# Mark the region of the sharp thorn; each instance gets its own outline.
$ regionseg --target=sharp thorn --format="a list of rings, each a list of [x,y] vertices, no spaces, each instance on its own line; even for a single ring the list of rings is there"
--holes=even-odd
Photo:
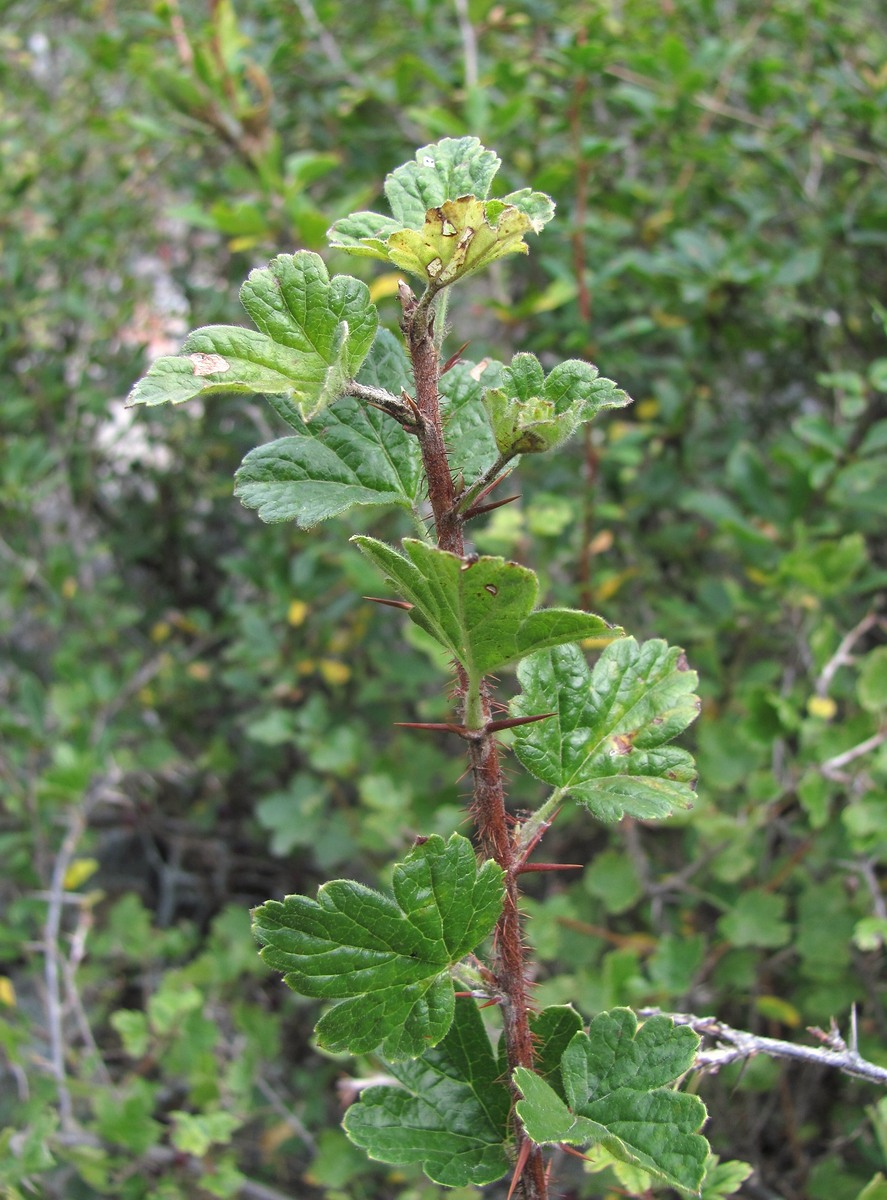
[[[469,520],[520,499],[522,494],[518,493],[490,503],[481,505],[476,504],[467,510],[463,516],[463,520]]]
[[[544,822],[530,842],[524,847],[521,853],[521,862],[524,864],[541,840],[544,835],[551,826],[561,811],[560,806],[548,821]]]
[[[583,1154],[568,1144],[560,1143],[560,1148],[567,1153],[586,1161],[592,1161],[590,1157]]]
[[[378,604],[406,611],[410,611],[415,605],[404,601],[386,598],[381,598],[370,596],[364,596],[363,599]]]
[[[532,1144],[528,1138],[524,1137],[521,1143],[511,1183],[506,1200],[511,1200],[517,1186],[522,1176],[531,1152]]]
[[[515,874],[546,872],[579,869],[583,869],[584,864],[566,864],[545,863],[541,864],[525,864],[517,868]]]
[[[455,351],[441,368],[440,373],[441,376],[447,372],[460,361],[462,354],[470,344],[470,341],[466,341]]]
[[[507,478],[508,472],[504,472],[498,476],[481,491],[475,499],[475,503],[481,502],[502,482]]]
[[[520,717],[507,718],[487,723],[484,729],[484,733],[495,733],[507,729],[537,722],[551,717],[558,714],[554,712],[540,714]]]
[[[492,1006],[498,1005],[502,1003],[501,999],[499,997],[495,997],[488,1000],[478,1006],[479,1009],[483,1009]]]
[[[464,737],[468,735],[468,731],[462,726],[452,723],[418,722],[396,722],[394,726],[425,731],[446,732],[454,733]]]

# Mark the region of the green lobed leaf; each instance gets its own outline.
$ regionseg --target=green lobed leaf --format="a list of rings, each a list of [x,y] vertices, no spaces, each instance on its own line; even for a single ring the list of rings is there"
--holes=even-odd
[[[737,1160],[720,1161],[719,1156],[710,1154],[706,1163],[706,1170],[702,1188],[701,1200],[725,1200],[736,1193],[741,1185],[752,1173],[753,1169],[750,1164]],[[887,1200],[887,1195],[882,1199]]]
[[[370,1087],[362,1092],[360,1100],[349,1108],[343,1123],[349,1138],[375,1159],[397,1165],[419,1163],[430,1180],[448,1187],[489,1184],[502,1177],[510,1167],[505,1150],[511,1099],[475,1002],[463,1000],[457,1003],[452,1026],[440,1044],[413,1061],[392,1064],[389,1069],[401,1086]]]
[[[421,277],[435,291],[480,269],[507,253],[528,252],[522,236],[528,232],[539,233],[554,214],[554,203],[545,195],[524,188],[500,200],[488,200],[489,188],[501,162],[494,152],[485,149],[476,137],[447,138],[417,150],[415,160],[398,168],[386,178],[385,193],[394,217],[368,212],[355,213],[335,223],[327,233],[331,245],[353,254],[380,258]]]
[[[535,192],[527,188],[509,194],[502,199],[503,204],[515,207],[529,218],[534,232],[539,233],[545,225],[553,218],[555,211],[555,206],[550,196],[544,193]]]
[[[530,1014],[530,1025],[534,1046],[534,1073],[542,1077],[557,1093],[561,1099],[565,1098],[561,1081],[560,1065],[562,1056],[573,1037],[583,1029],[582,1017],[571,1005],[552,1005],[539,1012]],[[498,1050],[500,1071],[504,1077],[508,1070],[505,1041],[502,1036]]]
[[[543,452],[557,447],[571,437],[581,423],[590,420],[602,409],[626,406],[632,399],[611,380],[600,377],[596,366],[579,360],[568,360],[555,367],[546,378],[539,360],[532,354],[520,352],[503,372],[501,386],[486,389],[483,400],[499,451],[504,455]]]
[[[403,539],[404,555],[376,539],[358,535],[351,540],[379,567],[402,597],[414,606],[409,613],[411,619],[454,655],[474,681],[541,648],[589,637],[610,637],[619,635],[599,616],[568,609],[533,610],[538,594],[538,579],[532,570],[501,558],[486,555],[475,560],[463,558],[414,539]]]
[[[297,895],[263,904],[254,912],[254,932],[263,945],[262,956],[267,964],[283,973],[286,984],[302,995],[339,1000],[316,1025],[319,1044],[327,1049],[362,1054],[379,1050],[392,1060],[417,1056],[444,1038],[453,1019],[454,995],[449,969],[476,946],[492,929],[502,909],[502,870],[492,860],[478,866],[470,841],[454,833],[447,843],[436,834],[417,846],[394,868],[391,897],[352,881],[335,880],[321,886],[316,900]]]
[[[447,200],[470,195],[484,199],[488,197],[492,182],[501,164],[496,153],[485,148],[477,138],[470,137],[446,138],[417,150],[414,161],[404,164],[390,173],[385,182],[384,191],[395,220],[403,227],[417,229],[422,228],[427,210],[439,206]]]
[[[867,653],[862,661],[857,687],[858,699],[863,708],[870,712],[876,713],[887,710],[887,646],[882,645]]]
[[[624,814],[640,819],[661,817],[692,803],[695,765],[688,752],[665,745],[693,721],[699,712],[695,672],[686,668],[681,650],[657,639],[640,644],[634,638],[623,638],[608,645],[591,672],[581,651],[575,646],[554,647],[526,660],[517,671],[523,691],[511,704],[512,716],[554,711],[550,719],[515,730],[514,751],[526,769],[537,778],[570,794],[602,819],[615,820]]]
[[[397,220],[374,212],[362,211],[350,215],[337,221],[326,233],[331,248],[342,249],[351,254],[360,257],[374,257],[388,262],[387,243],[388,239],[392,234],[400,231],[402,226]]]
[[[497,460],[497,448],[481,402],[485,388],[498,383],[502,365],[496,362],[476,364],[469,362],[460,362],[444,375],[440,382],[441,408],[449,460],[452,466],[469,483],[478,477]]]
[[[372,346],[379,320],[365,283],[345,275],[330,279],[320,256],[303,250],[293,255],[279,254],[267,267],[252,271],[240,291],[241,302],[258,327],[258,331],[234,326],[208,326],[188,335],[180,355],[159,357],[130,393],[128,404],[181,403],[195,397],[227,393],[278,395],[290,399],[306,421],[346,392]]]
[[[669,1086],[693,1065],[699,1044],[698,1036],[686,1026],[675,1026],[671,1019],[657,1015],[641,1024],[629,1009],[614,1009],[595,1018],[587,1033],[576,1033],[562,1056],[561,1071],[565,1100],[537,1074],[518,1067],[513,1076],[524,1097],[515,1107],[529,1137],[538,1144],[602,1145],[615,1159],[635,1165],[675,1187],[698,1192],[704,1176],[710,1146],[698,1132],[707,1115],[699,1098],[672,1090]]]
[[[416,438],[406,433],[398,423],[376,409],[351,398],[343,398],[312,422],[305,423],[286,397],[274,397],[271,404],[296,433],[262,446],[247,454],[237,472],[235,493],[246,507],[257,509],[261,519],[267,522],[294,520],[304,529],[358,505],[392,504],[407,508],[417,507],[420,498],[421,456]],[[401,344],[387,330],[382,329],[360,374],[360,382],[382,387],[396,395],[410,381],[407,360]]]
[[[380,327],[370,352],[363,364],[358,377],[358,382],[384,389],[396,396],[403,390],[411,391],[413,384],[412,370],[403,340],[384,327]],[[410,441],[415,442],[415,437],[411,437]]]

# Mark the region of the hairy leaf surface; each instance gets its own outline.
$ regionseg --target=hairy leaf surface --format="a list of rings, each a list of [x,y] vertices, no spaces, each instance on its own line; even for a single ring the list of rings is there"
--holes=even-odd
[[[499,200],[486,199],[501,160],[473,137],[447,138],[419,149],[414,160],[388,175],[384,189],[393,217],[362,211],[336,222],[327,233],[331,245],[354,254],[378,257],[421,277],[429,287],[440,288],[483,267],[507,253],[528,252],[522,236],[528,232],[539,232],[555,213],[550,197],[524,188]]]
[[[447,843],[437,834],[415,848],[394,868],[391,897],[352,881],[335,880],[321,886],[316,901],[299,895],[265,903],[254,912],[254,930],[263,945],[262,956],[267,964],[283,973],[286,984],[303,995],[339,1000],[317,1024],[318,1043],[331,1050],[365,1054],[378,1049],[391,1060],[416,1056],[445,1037],[453,1018],[454,992],[448,970],[490,933],[502,909],[502,869],[490,860],[478,866],[470,841],[454,833]]]
[[[414,606],[409,613],[411,619],[454,655],[472,679],[476,680],[539,649],[583,638],[618,636],[618,632],[596,615],[568,609],[533,609],[538,595],[538,581],[534,571],[499,557],[485,556],[475,560],[462,558],[414,539],[403,539],[404,555],[376,539],[360,536],[351,539],[384,573],[402,597]]]
[[[421,456],[416,438],[406,433],[398,423],[376,409],[352,398],[342,398],[313,421],[304,423],[297,410],[285,397],[274,397],[270,403],[295,432],[247,453],[237,473],[235,493],[246,507],[257,509],[261,519],[267,522],[294,520],[304,529],[358,505],[392,504],[407,508],[417,507],[420,498]],[[359,376],[359,382],[382,387],[396,395],[410,382],[404,347],[384,328],[379,333]]]
[[[349,1108],[343,1124],[348,1137],[375,1159],[398,1165],[418,1163],[431,1180],[448,1187],[488,1184],[504,1176],[510,1163],[505,1153],[510,1097],[475,1002],[461,999],[457,1004],[451,1029],[441,1043],[415,1060],[391,1065],[389,1070],[402,1086],[371,1087],[363,1091],[360,1101]]]
[[[564,1052],[572,1039],[583,1027],[582,1017],[571,1005],[553,1005],[530,1015],[530,1027],[534,1045],[534,1072],[551,1085],[561,1098],[565,1098],[561,1081],[560,1063]],[[504,1037],[500,1037],[498,1048],[499,1066],[503,1077],[508,1074],[507,1051]]]
[[[515,1080],[524,1097],[517,1105],[517,1112],[530,1138],[538,1144],[563,1143],[586,1146],[600,1144],[618,1160],[636,1165],[675,1187],[698,1192],[705,1173],[709,1144],[698,1132],[707,1114],[700,1099],[671,1089],[671,1085],[692,1066],[699,1044],[698,1036],[686,1026],[677,1026],[668,1018],[656,1015],[639,1026],[636,1016],[629,1009],[614,1009],[595,1018],[588,1032],[575,1034],[560,1060],[564,1100],[540,1076],[524,1068],[515,1069]]]
[[[548,451],[555,448],[571,437],[581,423],[591,420],[602,409],[622,407],[632,402],[630,397],[611,380],[601,377],[596,366],[580,360],[568,360],[554,367],[547,378],[538,359],[528,352],[514,355],[511,365],[503,369],[501,387],[488,387],[483,398],[499,452],[510,455]]]
[[[496,461],[497,447],[482,405],[483,389],[497,385],[501,374],[501,364],[496,362],[483,364],[460,362],[440,379],[441,406],[449,460],[454,470],[459,471],[469,484]]]
[[[278,395],[292,400],[303,418],[309,419],[346,392],[372,346],[379,320],[365,283],[345,275],[330,279],[320,256],[303,250],[293,255],[279,254],[267,267],[252,271],[240,291],[241,302],[258,327],[258,331],[234,326],[207,326],[189,335],[180,355],[159,357],[130,393],[129,404],[181,403],[197,396],[230,393]]]
[[[514,750],[524,767],[537,778],[572,795],[602,819],[613,820],[625,814],[641,819],[661,817],[692,802],[695,765],[688,752],[666,745],[697,717],[700,703],[694,692],[698,676],[684,665],[682,650],[655,639],[639,645],[634,638],[622,638],[606,647],[592,672],[578,646],[565,646],[549,649],[525,661],[517,672],[523,691],[510,705],[513,716],[553,711],[555,715],[544,722],[516,729]]]

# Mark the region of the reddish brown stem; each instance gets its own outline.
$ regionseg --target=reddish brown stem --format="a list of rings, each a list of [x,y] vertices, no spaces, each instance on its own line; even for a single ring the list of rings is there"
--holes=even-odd
[[[464,551],[461,519],[456,512],[456,496],[444,439],[440,411],[438,387],[440,374],[438,348],[433,335],[433,323],[429,316],[429,306],[418,300],[403,282],[400,287],[400,296],[404,317],[403,326],[412,365],[416,390],[416,401],[421,420],[417,433],[428,485],[429,499],[434,517],[439,548],[461,555]]]
[[[511,832],[505,805],[504,781],[494,734],[512,721],[491,722],[492,702],[486,686],[482,690],[482,729],[468,731],[469,760],[473,778],[473,810],[483,854],[495,860],[504,870],[505,896],[503,911],[495,930],[492,978],[502,1012],[509,1073],[517,1066],[532,1068],[534,1057],[529,1022],[528,987],[518,904],[518,873],[522,865]],[[433,332],[433,304],[427,295],[419,301],[404,283],[400,288],[404,332],[413,369],[419,422],[416,432],[420,445],[439,548],[464,555],[463,527],[466,516],[458,512],[456,490],[444,440],[439,401],[440,362]],[[524,1200],[548,1200],[548,1184],[542,1152],[526,1136],[517,1119],[513,1125],[518,1167],[515,1173]],[[463,670],[457,667],[458,693],[464,696],[468,682]],[[475,506],[492,488],[493,484],[475,499]]]
[[[484,852],[505,870],[505,902],[495,933],[496,955],[493,968],[497,988],[501,995],[505,1042],[510,1074],[518,1065],[532,1068],[534,1059],[533,1047],[529,1024],[529,997],[518,903],[519,895],[517,880],[520,867],[506,812],[503,779],[496,741],[490,733],[484,732],[469,743],[469,754],[473,778],[474,814]],[[540,1149],[531,1144],[515,1121],[515,1133],[520,1157],[524,1162],[521,1180],[525,1200],[547,1200],[548,1192],[544,1160]],[[489,720],[489,698],[484,696],[485,717]]]

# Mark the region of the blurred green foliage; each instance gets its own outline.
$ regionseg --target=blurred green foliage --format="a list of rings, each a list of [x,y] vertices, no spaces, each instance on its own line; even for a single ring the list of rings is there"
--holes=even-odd
[[[378,882],[378,867],[419,833],[448,833],[460,820],[462,766],[437,745],[391,731],[392,721],[444,717],[430,645],[360,600],[375,578],[335,522],[323,533],[264,527],[231,499],[230,475],[256,433],[275,433],[264,410],[224,397],[205,423],[199,410],[125,415],[121,399],[151,356],[174,351],[193,324],[239,319],[235,284],[275,251],[320,247],[330,221],[378,201],[375,181],[428,139],[474,133],[509,164],[502,191],[531,185],[556,196],[559,215],[522,272],[500,263],[470,312],[454,315],[453,346],[471,336],[471,351],[585,357],[624,384],[638,403],[550,461],[524,463],[524,498],[476,531],[480,550],[530,559],[556,603],[589,605],[641,637],[680,642],[702,679],[705,708],[694,734],[701,781],[694,810],[656,830],[628,821],[611,830],[565,812],[549,834],[555,859],[591,864],[574,882],[537,882],[527,902],[541,1005],[579,996],[586,1014],[625,1003],[714,1013],[738,1026],[787,1038],[859,1010],[861,1051],[887,1063],[884,972],[887,739],[885,634],[887,441],[887,22],[863,0],[584,3],[382,0],[370,9],[333,0],[170,0],[157,4],[13,0],[0,33],[0,440],[2,444],[0,813],[0,1192],[10,1197],[297,1197],[428,1200],[443,1190],[367,1162],[338,1132],[339,1103],[374,1066],[319,1054],[307,1041],[314,1016],[266,973],[249,942],[247,907],[268,895],[310,890],[333,872]],[[764,1060],[700,1081],[717,1153],[755,1166],[747,1195],[836,1200],[882,1194],[887,1119],[868,1085]],[[594,1164],[560,1169],[561,1190],[574,1197],[610,1196],[623,1183]],[[394,325],[394,276],[368,261],[350,260]],[[368,513],[360,527],[384,538],[408,531]]]

